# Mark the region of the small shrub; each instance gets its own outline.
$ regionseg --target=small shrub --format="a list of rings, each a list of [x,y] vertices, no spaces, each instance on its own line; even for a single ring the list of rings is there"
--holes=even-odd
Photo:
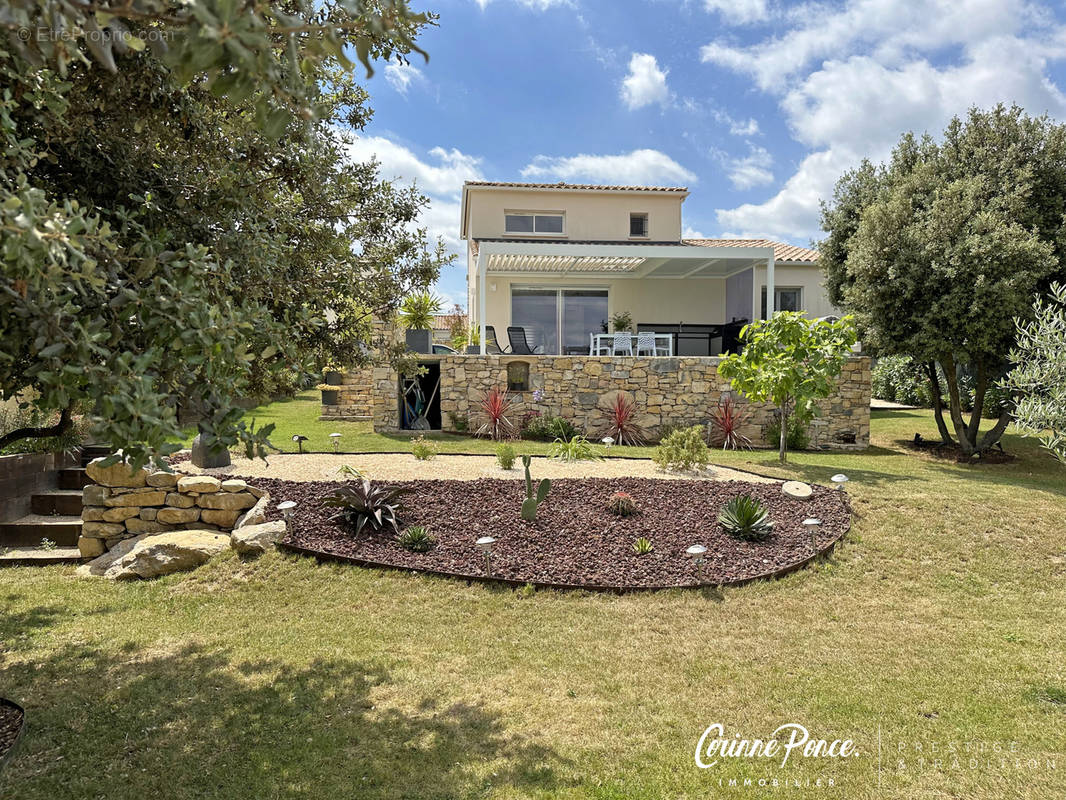
[[[553,458],[566,462],[590,460],[600,460],[600,456],[595,452],[592,445],[585,437],[578,435],[568,440],[556,439],[549,449],[549,455]]]
[[[811,444],[806,421],[799,418],[796,414],[792,414],[789,418],[786,436],[786,446],[788,450],[805,450]],[[764,435],[767,442],[772,446],[778,445],[780,440],[780,418],[776,417],[768,424]]]
[[[520,434],[521,438],[531,440],[552,442],[556,439],[570,440],[579,433],[576,429],[567,419],[560,417],[546,416],[534,411],[527,413],[523,419]]]
[[[496,456],[499,466],[505,470],[511,470],[517,457],[514,447],[506,442],[497,446],[496,451]]]
[[[619,516],[626,517],[636,514],[638,510],[635,500],[628,493],[622,492],[615,492],[608,500],[607,508],[612,513]]]
[[[710,426],[711,430],[710,438],[715,445],[727,449],[736,450],[742,448],[751,449],[751,439],[740,432],[741,428],[750,421],[751,414],[745,409],[737,405],[733,397],[725,397],[719,401],[718,405],[712,413]]]
[[[412,442],[412,453],[417,460],[424,461],[432,460],[437,454],[437,448],[423,436],[419,436]]]
[[[323,501],[325,505],[341,509],[337,516],[342,521],[354,528],[357,536],[367,525],[373,530],[383,530],[387,528],[398,534],[400,521],[398,515],[404,508],[399,498],[412,490],[394,486],[376,486],[365,478],[359,481],[342,485],[329,497]]]
[[[746,540],[758,541],[767,538],[773,530],[773,523],[769,518],[768,512],[757,499],[748,495],[738,495],[730,500],[723,508],[718,517],[718,521],[729,535]]]
[[[879,357],[871,372],[871,386],[873,396],[883,400],[917,406],[928,406],[932,403],[929,394],[929,382],[925,367],[909,356],[901,355]]]
[[[648,554],[653,552],[654,548],[650,540],[645,537],[639,537],[633,542],[632,547],[635,554],[639,556]]]
[[[453,429],[457,432],[462,433],[466,433],[469,429],[469,417],[465,414],[460,414],[454,411],[449,411],[448,416]]]
[[[689,471],[704,468],[709,462],[709,452],[703,437],[703,427],[698,425],[673,431],[662,441],[653,454],[653,462],[662,469]]]
[[[399,543],[403,548],[413,552],[427,552],[435,543],[435,539],[425,527],[421,526],[413,526],[403,531],[399,537]]]

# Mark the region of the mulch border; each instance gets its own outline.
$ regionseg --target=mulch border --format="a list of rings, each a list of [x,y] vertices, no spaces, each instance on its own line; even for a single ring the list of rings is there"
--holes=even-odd
[[[326,552],[279,541],[276,545],[279,550],[302,556],[314,558],[320,562],[338,562],[362,567],[394,570],[487,584],[502,584],[517,587],[529,585],[540,588],[568,591],[584,591],[621,594],[678,589],[701,589],[711,587],[737,587],[759,581],[779,579],[803,568],[833,551],[850,531],[853,515],[850,497],[845,494],[845,504],[849,513],[848,525],[842,532],[825,546],[803,559],[780,568],[756,575],[721,583],[704,583],[666,584],[654,586],[639,586],[576,584],[534,581],[456,572],[437,569],[415,568]]]
[[[22,715],[22,721],[17,734],[8,749],[0,754],[0,774],[10,761],[17,751],[25,733],[27,716],[24,707],[17,703],[4,697],[0,697],[0,704],[10,706],[18,709]]]

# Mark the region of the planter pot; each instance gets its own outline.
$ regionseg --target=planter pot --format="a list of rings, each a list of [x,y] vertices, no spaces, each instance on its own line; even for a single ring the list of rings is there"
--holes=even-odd
[[[413,352],[429,354],[432,353],[432,331],[428,330],[407,330],[405,336],[407,349]]]
[[[469,345],[466,349],[466,354],[476,355],[480,355],[480,345]]]
[[[322,405],[327,406],[334,406],[339,405],[339,391],[335,390],[321,390]]]
[[[0,726],[0,774],[15,753],[25,727],[25,711],[20,705],[4,698],[0,698],[0,714],[6,720],[12,709],[22,716],[13,735],[8,726]]]
[[[224,448],[220,451],[212,451],[203,443],[203,434],[198,434],[194,439],[191,447],[190,460],[193,465],[202,469],[208,469],[229,466],[231,463],[230,452]]]
[[[324,377],[324,382],[328,385],[340,386],[343,382],[343,374],[339,371],[334,371],[326,371]]]

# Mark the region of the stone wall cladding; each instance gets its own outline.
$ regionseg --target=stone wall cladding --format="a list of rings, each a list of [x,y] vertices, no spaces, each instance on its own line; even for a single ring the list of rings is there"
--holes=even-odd
[[[161,471],[133,470],[121,462],[109,467],[101,467],[102,459],[96,459],[86,466],[87,475],[95,482],[83,488],[82,532],[79,547],[88,558],[99,555],[123,540],[142,534],[187,529],[227,532],[233,529],[244,514],[260,504],[266,493],[237,479],[222,480],[209,475],[186,475]]]
[[[335,405],[322,405],[321,420],[368,421],[373,419],[373,393],[372,388],[373,368],[367,367],[344,373],[342,385],[336,387],[339,402]]]
[[[607,420],[606,412],[616,392],[627,392],[636,403],[639,423],[653,439],[668,429],[708,423],[710,413],[724,394],[731,394],[752,413],[744,432],[756,444],[765,443],[764,431],[773,418],[773,405],[750,402],[730,389],[729,382],[718,375],[719,357],[635,357],[456,355],[434,358],[441,366],[441,407],[444,431],[456,431],[454,418],[468,418],[470,432],[481,425],[479,400],[491,386],[507,386],[507,364],[519,360],[530,364],[530,391],[512,393],[511,423],[517,425],[528,411],[567,418],[590,439],[602,436]],[[847,360],[838,381],[838,389],[831,397],[818,402],[820,413],[810,425],[811,445],[817,447],[868,448],[870,432],[871,364],[869,357],[855,356]],[[372,369],[369,385],[375,431],[395,431],[398,427],[397,374],[385,366]],[[540,402],[534,402],[533,391],[542,392]]]

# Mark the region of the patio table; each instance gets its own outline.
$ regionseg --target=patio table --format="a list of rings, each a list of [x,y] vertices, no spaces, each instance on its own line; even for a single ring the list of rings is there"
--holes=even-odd
[[[590,333],[590,341],[589,356],[599,354],[604,350],[608,351],[608,355],[612,351],[615,334],[601,334]],[[656,349],[665,348],[668,356],[673,356],[673,335],[654,333]],[[631,338],[634,355],[636,354],[636,348],[637,334],[632,334]],[[647,332],[642,332],[645,336]]]

